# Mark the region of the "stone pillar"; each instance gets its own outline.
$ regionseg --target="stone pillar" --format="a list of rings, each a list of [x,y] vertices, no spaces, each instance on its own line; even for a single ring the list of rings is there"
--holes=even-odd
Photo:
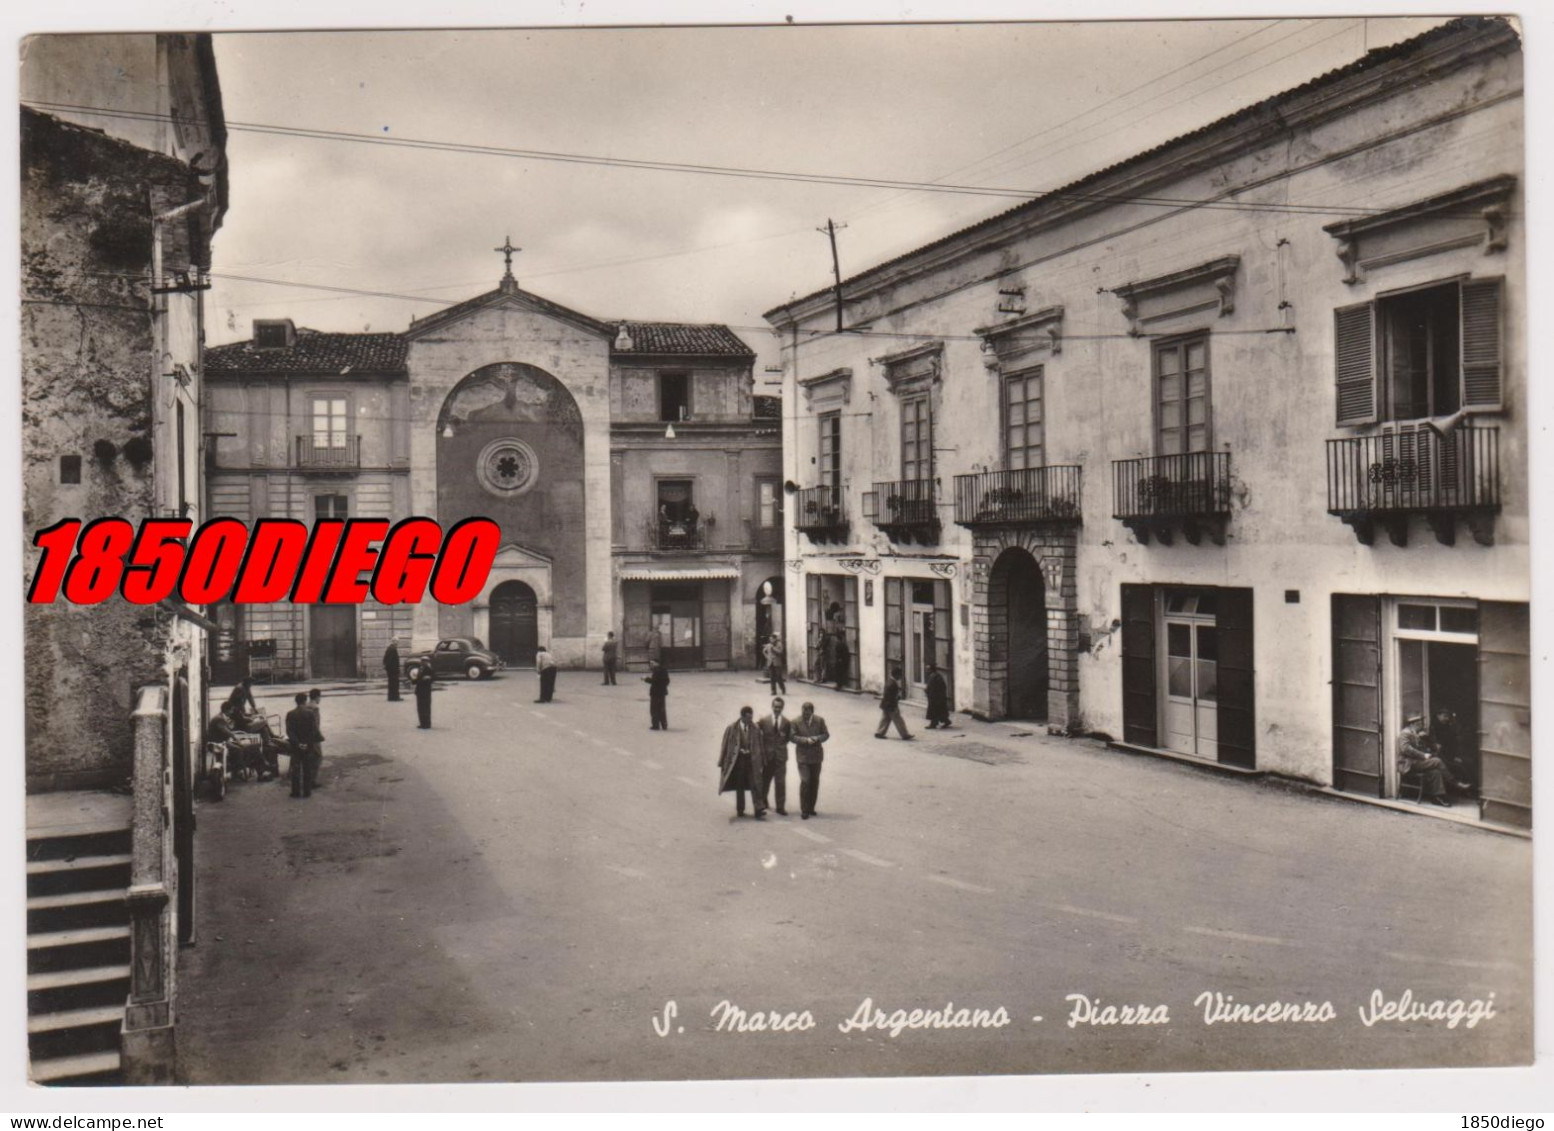
[[[121,1036],[121,1066],[126,1085],[173,1084],[176,1050],[174,1025],[176,936],[170,887],[176,883],[169,824],[173,818],[171,769],[168,757],[168,689],[150,684],[140,690],[132,722],[134,745],[130,889],[127,898],[131,922],[131,984]]]

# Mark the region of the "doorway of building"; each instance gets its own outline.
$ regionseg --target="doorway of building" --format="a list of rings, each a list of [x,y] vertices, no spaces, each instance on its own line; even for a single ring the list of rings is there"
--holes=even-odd
[[[1163,683],[1165,690],[1163,711],[1167,749],[1192,756],[1214,759],[1218,757],[1218,633],[1215,593],[1173,589],[1164,594],[1162,612],[1165,641]]]
[[[1006,549],[995,561],[991,577],[991,603],[996,607],[1002,603],[1006,614],[1002,641],[1005,661],[1004,714],[1009,718],[1045,721],[1048,710],[1048,662],[1045,582],[1038,563],[1028,551],[1018,547]]]
[[[534,663],[538,645],[537,600],[534,590],[527,584],[513,579],[498,585],[492,592],[489,618],[491,638],[490,646],[509,666],[526,667]]]
[[[1478,611],[1474,607],[1441,603],[1399,602],[1396,607],[1395,643],[1397,687],[1391,746],[1395,750],[1399,731],[1414,716],[1423,718],[1430,742],[1455,779],[1471,787],[1476,795],[1480,779],[1479,724],[1479,651],[1477,643]],[[1397,783],[1393,781],[1391,793],[1396,793]]]
[[[309,607],[309,668],[312,678],[354,678],[357,674],[357,649],[356,606],[314,604]]]
[[[189,723],[191,706],[187,667],[181,670],[175,679],[172,709],[173,783],[173,843],[177,882],[177,936],[180,944],[189,945],[195,939],[195,885],[193,780],[194,774]]]
[[[705,662],[702,631],[702,591],[700,583],[684,584],[655,584],[651,591],[651,625],[663,643],[663,663],[670,669],[701,668]]]
[[[763,582],[758,592],[755,607],[756,641],[755,648],[755,662],[758,667],[765,664],[765,647],[774,634],[780,639],[785,635],[784,604],[784,579],[780,576],[774,576]]]

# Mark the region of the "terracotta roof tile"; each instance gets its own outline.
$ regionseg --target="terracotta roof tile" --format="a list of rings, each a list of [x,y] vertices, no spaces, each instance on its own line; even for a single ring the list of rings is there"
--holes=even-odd
[[[398,333],[331,333],[298,328],[292,346],[276,349],[259,349],[252,340],[210,348],[206,353],[205,370],[210,375],[245,373],[271,373],[344,375],[349,373],[370,374],[402,374],[406,372],[407,341]]]
[[[631,350],[613,350],[619,354],[653,354],[723,356],[747,358],[754,357],[754,351],[724,324],[693,324],[625,321],[616,324],[625,326],[631,341]]]

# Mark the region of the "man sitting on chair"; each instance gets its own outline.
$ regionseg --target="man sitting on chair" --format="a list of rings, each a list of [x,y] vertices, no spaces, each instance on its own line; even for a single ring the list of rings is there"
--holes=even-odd
[[[1445,764],[1436,754],[1436,748],[1426,732],[1423,717],[1416,714],[1410,716],[1399,735],[1397,769],[1400,780],[1412,776],[1420,785],[1423,798],[1438,806],[1451,807],[1453,803],[1447,792],[1447,787],[1462,788],[1451,776]]]

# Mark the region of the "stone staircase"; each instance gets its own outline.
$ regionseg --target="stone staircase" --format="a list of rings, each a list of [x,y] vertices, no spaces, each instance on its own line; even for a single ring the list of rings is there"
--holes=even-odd
[[[131,932],[126,896],[130,881],[131,808],[129,798],[111,794],[74,792],[29,796],[27,845],[28,1037],[32,1080],[41,1084],[110,1084],[119,1082],[121,1029],[130,988]]]

